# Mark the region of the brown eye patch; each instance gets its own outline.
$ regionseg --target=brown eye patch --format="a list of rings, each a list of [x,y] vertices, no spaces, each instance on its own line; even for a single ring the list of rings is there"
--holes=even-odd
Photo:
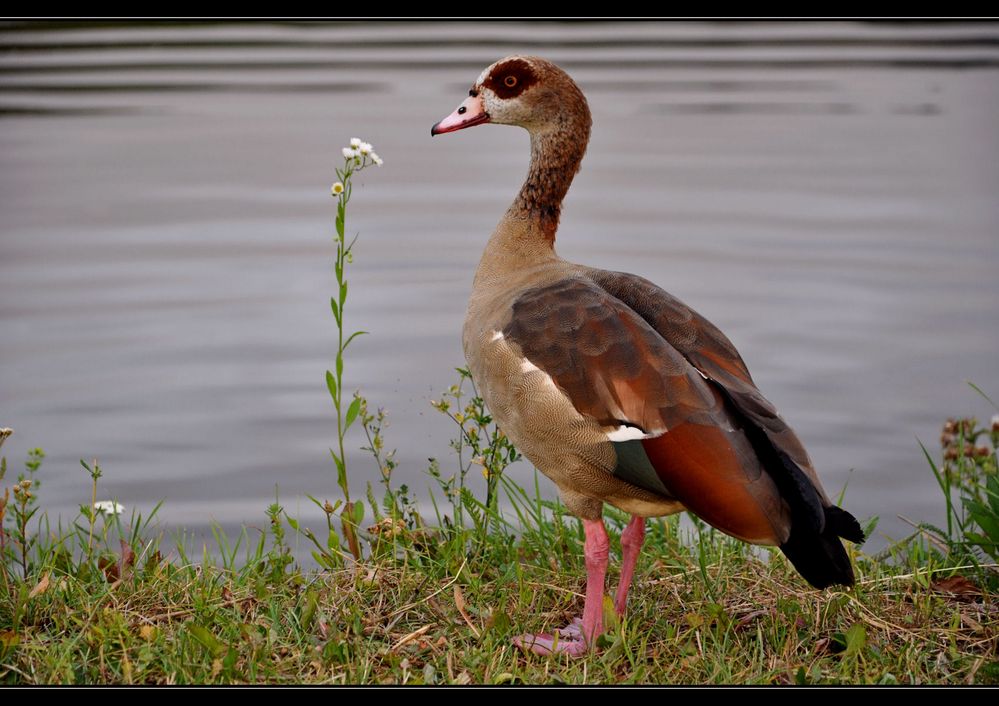
[[[496,66],[483,83],[485,87],[491,89],[500,99],[507,99],[517,97],[539,80],[530,65],[524,59],[515,58],[504,62]]]

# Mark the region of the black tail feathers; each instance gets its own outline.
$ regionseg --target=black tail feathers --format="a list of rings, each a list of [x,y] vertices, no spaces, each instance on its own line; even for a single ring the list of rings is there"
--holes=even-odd
[[[836,536],[846,539],[856,544],[862,544],[866,539],[862,530],[858,522],[854,516],[848,512],[836,506],[824,507],[825,512],[826,526],[826,532],[831,532]]]
[[[820,534],[806,523],[793,524],[788,540],[779,547],[803,577],[813,586],[820,589],[836,584],[853,585],[854,575],[850,560],[839,538],[844,538],[855,543],[862,543],[865,538],[859,523],[851,514],[835,506],[824,507],[825,515],[825,527]]]

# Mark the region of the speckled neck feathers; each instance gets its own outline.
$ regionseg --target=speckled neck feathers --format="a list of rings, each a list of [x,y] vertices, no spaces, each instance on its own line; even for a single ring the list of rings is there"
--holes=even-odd
[[[573,83],[577,100],[573,102],[572,109],[565,112],[559,122],[541,126],[531,130],[531,161],[527,177],[518,195],[509,209],[508,214],[537,223],[546,240],[553,245],[559,221],[562,203],[575,175],[578,171],[589,140],[591,120],[589,111],[584,98]]]

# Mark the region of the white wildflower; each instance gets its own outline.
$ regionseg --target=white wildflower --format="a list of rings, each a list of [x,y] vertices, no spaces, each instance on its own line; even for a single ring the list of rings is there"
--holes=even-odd
[[[342,149],[343,156],[347,159],[351,159],[355,158],[359,156],[359,152],[357,150],[349,148],[350,147],[346,147]]]
[[[381,166],[383,163],[383,159],[378,156],[377,153],[372,152],[370,156],[375,165]]]
[[[371,144],[366,142],[361,142],[357,149],[359,150],[360,154],[364,155],[368,155],[372,153],[373,148]]]
[[[349,143],[351,148],[355,148],[356,149],[360,147],[363,143],[360,139],[355,137],[356,138],[351,138],[350,143]]]
[[[109,515],[120,515],[124,510],[124,506],[113,500],[109,500],[105,501],[99,501],[94,503],[94,509],[99,512]]]
[[[337,181],[332,185],[331,190],[331,196],[337,196],[344,192],[344,186],[342,182]]]

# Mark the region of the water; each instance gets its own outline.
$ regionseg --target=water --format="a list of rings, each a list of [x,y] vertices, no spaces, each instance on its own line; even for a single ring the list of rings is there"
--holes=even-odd
[[[334,419],[322,376],[331,365],[336,333],[330,311],[333,204],[327,193],[342,144],[355,135],[373,143],[387,166],[363,174],[349,213],[349,228],[362,232],[352,269],[348,325],[371,331],[352,346],[346,379],[390,411],[389,445],[399,449],[399,479],[425,495],[427,457],[447,458],[452,426],[428,407],[462,362],[459,334],[471,277],[486,238],[519,186],[527,164],[527,133],[494,125],[431,139],[429,126],[453,110],[483,67],[509,53],[540,53],[564,65],[586,91],[595,119],[588,156],[567,200],[558,249],[568,259],[648,276],[725,329],[742,352],[760,386],[802,436],[833,495],[849,482],[845,503],[858,517],[881,516],[880,534],[898,537],[908,529],[896,515],[938,522],[942,503],[916,438],[933,447],[946,415],[993,413],[966,380],[998,395],[999,306],[999,26],[992,24],[451,23],[258,24],[4,28],[0,38],[0,423],[17,430],[3,450],[15,467],[31,446],[45,447],[43,505],[66,516],[89,497],[89,480],[77,459],[98,457],[105,469],[101,495],[144,511],[163,498],[162,522],[205,534],[210,523],[263,525],[276,483],[290,512],[315,518],[305,493],[335,498]],[[373,463],[358,451],[350,456],[355,492],[378,477]]]

